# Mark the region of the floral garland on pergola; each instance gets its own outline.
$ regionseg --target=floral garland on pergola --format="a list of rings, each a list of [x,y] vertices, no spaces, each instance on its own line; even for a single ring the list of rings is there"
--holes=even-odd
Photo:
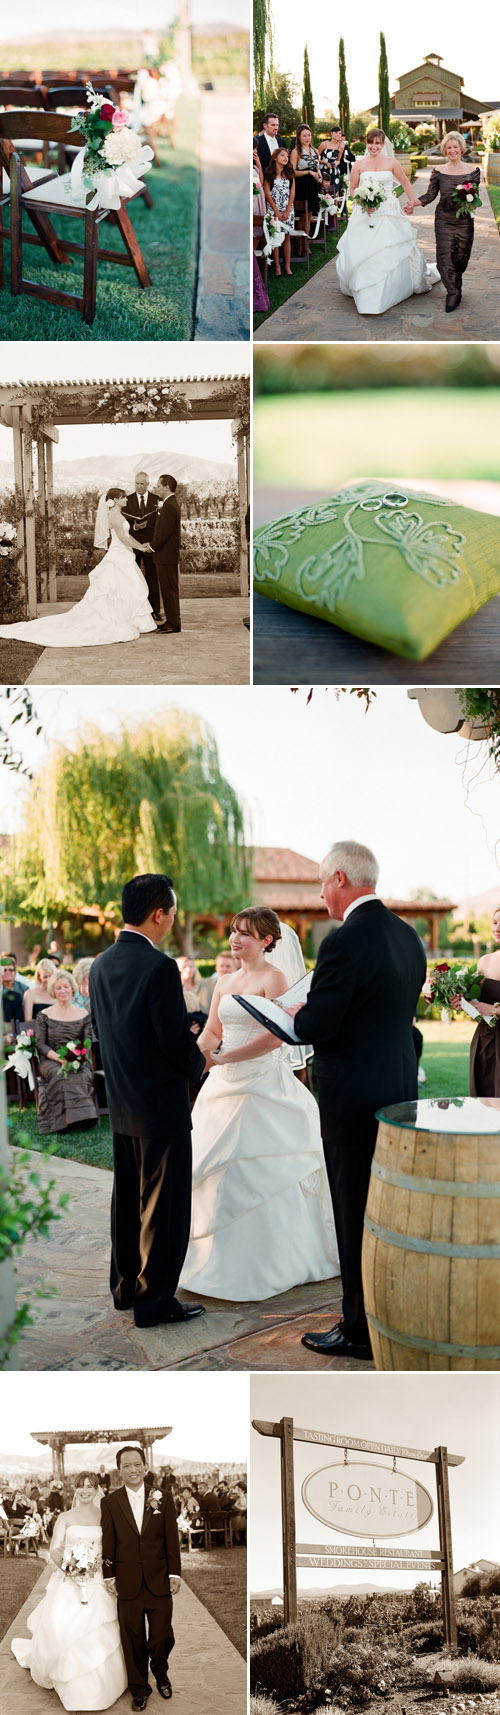
[[[153,421],[164,422],[173,417],[179,419],[192,414],[192,404],[180,384],[160,380],[151,382],[121,381],[83,383],[88,402],[84,421],[92,422]],[[32,439],[37,439],[46,423],[56,421],[68,406],[68,387],[57,383],[28,385],[21,383],[16,389],[16,404],[31,406]],[[250,412],[250,398],[249,381],[244,377],[232,382],[218,384],[210,399],[211,412],[219,407],[222,416],[228,415],[241,426],[244,433],[249,434]]]

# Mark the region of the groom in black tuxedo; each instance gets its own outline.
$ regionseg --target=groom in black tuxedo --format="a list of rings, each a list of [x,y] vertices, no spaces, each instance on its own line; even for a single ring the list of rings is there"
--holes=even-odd
[[[176,497],[177,482],[173,476],[167,474],[160,477],[157,484],[157,493],[159,501],[159,509],[152,542],[156,571],[162,596],[166,623],[158,628],[163,633],[181,632],[181,624],[179,593],[180,516],[180,507]]]
[[[101,1504],[103,1577],[117,1594],[119,1624],[133,1711],[144,1711],[151,1692],[148,1677],[149,1656],[160,1696],[166,1700],[173,1694],[167,1670],[169,1655],[174,1643],[172,1624],[172,1597],[179,1589],[181,1569],[178,1532],[174,1506],[170,1492],[164,1493],[146,1478],[144,1454],[140,1448],[128,1446],[118,1449],[116,1460],[123,1485],[104,1496]],[[149,1635],[146,1639],[146,1617]]]
[[[156,494],[151,490],[147,473],[139,471],[136,475],[136,484],[135,491],[127,497],[126,509],[124,515],[129,522],[131,538],[134,544],[136,561],[146,579],[149,599],[155,620],[159,625],[161,599],[153,552],[147,550],[151,545],[157,519],[159,502]]]
[[[178,1303],[175,1293],[187,1248],[190,1228],[192,1162],[189,1078],[198,1086],[212,1059],[201,1054],[190,1028],[176,961],[161,953],[161,943],[171,928],[176,914],[176,898],[170,879],[162,874],[145,874],[126,882],[122,895],[124,927],[115,944],[98,957],[91,968],[89,983],[91,1008],[101,1052],[113,1135],[114,1176],[111,1211],[112,1257],[110,1283],[116,1310],[133,1310],[136,1325],[143,1327],[188,1319],[202,1313],[202,1307]]]
[[[384,1106],[417,1099],[417,1060],[412,1035],[412,1023],[426,972],[425,954],[415,930],[386,908],[375,892],[380,867],[371,850],[354,842],[341,842],[333,846],[320,867],[321,891],[329,916],[343,925],[321,941],[309,995],[304,1007],[290,1009],[300,1041],[313,1044],[325,1159],[333,1203],[343,1290],[343,1317],[330,1331],[304,1334],[303,1344],[320,1353],[370,1359],[371,1351],[362,1291],[361,1254],[364,1215],[377,1128],[376,1111]]]

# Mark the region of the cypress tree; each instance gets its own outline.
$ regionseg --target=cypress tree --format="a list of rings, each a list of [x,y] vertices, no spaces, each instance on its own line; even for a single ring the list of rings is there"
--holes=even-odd
[[[385,36],[381,31],[380,36],[379,81],[379,123],[387,137],[389,134],[389,127],[391,114],[389,76]]]
[[[255,106],[257,110],[265,111],[265,104],[266,61],[272,69],[273,57],[273,24],[270,4],[270,0],[254,0],[253,11],[253,38],[254,60]]]
[[[315,119],[313,98],[310,77],[310,73],[308,49],[305,45],[304,52],[303,87],[302,94],[302,117],[303,121],[308,123],[313,132]]]
[[[340,121],[344,135],[349,142],[350,139],[351,128],[350,119],[350,107],[346,73],[344,39],[340,37],[339,46],[339,111]]]

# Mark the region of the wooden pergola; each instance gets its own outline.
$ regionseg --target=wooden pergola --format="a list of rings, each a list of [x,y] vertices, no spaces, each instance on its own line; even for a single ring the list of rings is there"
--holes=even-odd
[[[100,1429],[95,1430],[30,1432],[33,1439],[44,1445],[50,1446],[52,1450],[52,1476],[64,1482],[65,1474],[64,1454],[66,1445],[103,1444],[136,1442],[143,1448],[147,1469],[154,1469],[154,1463],[152,1451],[154,1442],[164,1438],[172,1432],[171,1426],[150,1428]]]
[[[249,426],[250,422],[250,384],[247,376],[231,376],[178,378],[160,377],[150,381],[113,379],[96,381],[78,380],[50,384],[38,383],[0,384],[0,422],[12,429],[17,529],[18,560],[25,592],[25,618],[38,617],[35,527],[35,506],[44,532],[47,551],[41,593],[41,601],[57,601],[56,578],[57,571],[53,511],[54,480],[52,447],[59,441],[59,427],[70,425],[88,426],[125,422],[169,424],[173,422],[231,421],[237,452],[240,593],[246,597],[249,591],[249,554],[246,525],[250,488]],[[34,481],[33,442],[37,446],[37,490]]]

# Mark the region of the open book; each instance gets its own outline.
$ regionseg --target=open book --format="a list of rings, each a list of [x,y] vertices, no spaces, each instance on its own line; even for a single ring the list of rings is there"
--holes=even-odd
[[[310,989],[313,971],[305,974],[288,990],[275,1001],[265,997],[237,994],[232,997],[260,1023],[263,1029],[267,1029],[281,1040],[294,1045],[301,1040],[296,1034],[293,1021],[284,1010],[288,1005],[304,1004]]]

